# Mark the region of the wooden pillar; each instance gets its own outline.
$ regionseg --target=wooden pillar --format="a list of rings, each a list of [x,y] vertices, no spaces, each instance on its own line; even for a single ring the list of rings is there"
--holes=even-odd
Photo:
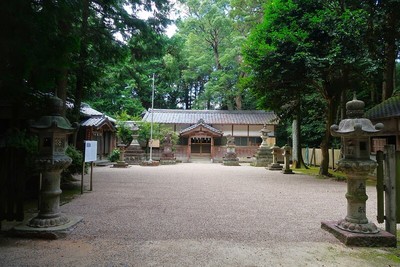
[[[191,149],[191,136],[188,136],[188,140],[187,155],[187,160],[190,161]]]
[[[214,139],[211,135],[211,152],[210,150],[211,154],[211,159],[213,162],[214,158]]]

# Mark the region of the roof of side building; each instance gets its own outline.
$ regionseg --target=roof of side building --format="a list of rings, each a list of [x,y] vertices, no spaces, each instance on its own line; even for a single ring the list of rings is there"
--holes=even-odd
[[[377,119],[395,117],[400,117],[400,94],[398,94],[391,97],[379,104],[375,106],[369,110],[365,112],[365,116],[370,119]]]
[[[172,109],[154,109],[153,117],[153,121],[157,123],[172,124],[196,124],[202,118],[206,124],[255,124],[259,125],[266,124],[278,124],[278,118],[274,112],[255,110],[236,110],[232,111],[226,110],[194,110]],[[151,122],[151,108],[145,114],[142,121]]]

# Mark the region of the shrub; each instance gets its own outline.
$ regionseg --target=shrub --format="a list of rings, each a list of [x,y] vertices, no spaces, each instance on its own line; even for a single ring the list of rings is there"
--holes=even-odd
[[[114,149],[111,153],[108,158],[111,162],[115,162],[119,160],[120,156],[120,150],[118,149]]]
[[[62,173],[62,177],[65,178],[69,178],[76,174],[82,174],[82,170],[83,156],[82,152],[81,152],[74,147],[72,146],[68,146],[66,150],[66,155],[72,158],[72,162]],[[88,169],[88,167],[86,163],[85,165],[85,173],[87,173]]]

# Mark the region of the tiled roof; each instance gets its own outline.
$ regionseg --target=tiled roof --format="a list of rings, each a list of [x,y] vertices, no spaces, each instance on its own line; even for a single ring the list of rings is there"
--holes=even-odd
[[[189,132],[200,126],[202,126],[207,129],[217,134],[222,135],[223,133],[223,132],[207,124],[205,124],[204,120],[200,119],[197,123],[186,128],[180,131],[180,134],[185,134],[183,133]]]
[[[153,121],[158,123],[173,124],[196,124],[202,118],[206,124],[256,124],[260,125],[265,124],[278,124],[277,116],[272,112],[262,111],[234,110],[236,111],[220,110],[191,110],[169,109],[154,109],[153,117]],[[151,112],[150,108],[145,114],[142,120],[147,122],[151,121]]]
[[[82,103],[80,113],[81,111],[82,115],[87,116],[101,116],[104,114],[92,108],[87,104],[86,103]]]
[[[85,103],[82,103],[81,106],[80,112],[82,116],[87,117],[102,117],[104,116],[108,118],[111,122],[116,123],[116,119],[115,119],[100,112],[92,108],[89,104]],[[66,104],[69,109],[73,109],[74,105],[74,103],[70,101],[69,102],[67,99]]]
[[[101,127],[105,124],[109,125],[109,126],[111,129],[115,129],[108,118],[104,116],[95,116],[97,117],[92,117],[82,122],[81,121],[81,126],[88,127],[93,127],[97,128]]]
[[[400,95],[395,95],[386,100],[370,109],[365,114],[366,117],[370,119],[375,119],[393,117],[400,117]]]

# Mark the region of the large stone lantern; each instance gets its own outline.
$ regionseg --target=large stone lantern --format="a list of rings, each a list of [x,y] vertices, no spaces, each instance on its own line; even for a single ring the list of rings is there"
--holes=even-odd
[[[339,125],[331,125],[331,134],[337,137],[341,137],[344,151],[344,157],[338,163],[339,168],[347,175],[347,191],[346,195],[347,201],[347,216],[343,219],[337,222],[336,226],[343,230],[355,233],[378,233],[379,230],[374,223],[368,221],[366,214],[366,202],[368,198],[366,194],[366,183],[367,175],[372,172],[376,168],[377,163],[370,159],[370,136],[377,134],[383,127],[382,123],[373,125],[369,119],[362,117],[364,112],[364,102],[359,100],[358,101],[354,95],[354,99],[346,103],[346,113],[348,118],[341,121]]]
[[[39,156],[36,161],[36,165],[38,169],[42,174],[42,185],[40,193],[40,209],[38,215],[29,221],[28,226],[38,228],[54,227],[66,224],[70,222],[69,217],[61,213],[59,209],[61,189],[60,188],[60,175],[63,170],[71,164],[72,159],[65,154],[66,149],[68,144],[67,135],[72,134],[75,130],[67,119],[61,116],[62,100],[55,97],[51,97],[48,106],[50,115],[40,117],[39,119],[31,124],[31,130],[37,134],[39,138]]]

